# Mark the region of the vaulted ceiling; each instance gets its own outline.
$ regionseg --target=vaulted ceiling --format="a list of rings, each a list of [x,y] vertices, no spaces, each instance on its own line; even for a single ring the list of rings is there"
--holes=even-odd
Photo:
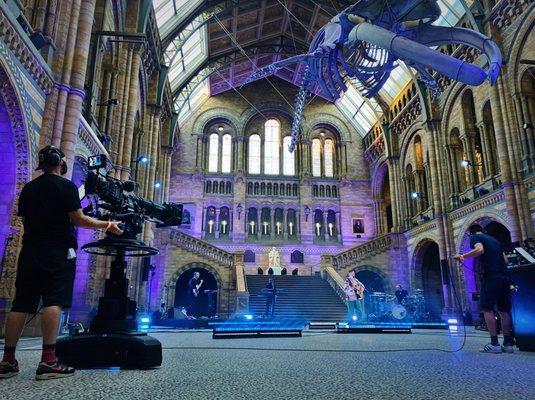
[[[154,6],[162,40],[166,49],[163,60],[169,69],[168,75],[175,98],[175,109],[180,115],[178,122],[186,120],[190,113],[210,96],[229,90],[237,90],[252,72],[274,62],[296,54],[304,54],[316,32],[334,16],[354,1],[328,0],[153,0]],[[408,68],[400,64],[376,99],[365,99],[353,85],[337,105],[361,135],[365,135],[383,113],[381,105],[388,105],[412,78]],[[443,11],[442,17],[438,23],[445,25],[455,25],[465,12],[460,0],[441,0],[440,5]],[[276,72],[278,77],[297,85],[301,76],[301,67],[296,65]],[[470,3],[476,0],[461,0]]]

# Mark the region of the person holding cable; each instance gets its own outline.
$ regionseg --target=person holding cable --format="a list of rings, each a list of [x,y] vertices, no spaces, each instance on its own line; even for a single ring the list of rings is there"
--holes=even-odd
[[[37,313],[40,300],[42,300],[41,324],[43,339],[42,356],[36,372],[36,380],[42,380],[72,376],[74,372],[73,368],[58,363],[55,352],[62,308],[69,308],[71,304],[75,272],[77,241],[74,227],[102,229],[116,235],[122,235],[119,223],[114,221],[102,221],[83,215],[78,189],[73,182],[63,177],[67,172],[66,156],[55,146],[47,146],[39,151],[39,164],[36,170],[42,170],[43,174],[26,184],[21,191],[18,203],[18,216],[23,218],[24,231],[22,248],[19,255],[15,287],[16,291],[11,310],[7,317],[5,328],[5,344],[3,357],[0,363],[0,379],[13,377],[20,371],[15,356],[16,346],[24,328],[28,315]]]
[[[480,225],[474,224],[469,229],[471,251],[464,254],[457,254],[454,258],[462,264],[466,258],[479,257],[481,272],[480,306],[492,341],[479,350],[485,353],[514,353],[513,342],[511,337],[512,325],[510,313],[511,305],[511,296],[510,281],[506,275],[507,269],[507,261],[501,245],[496,239],[485,233]],[[504,338],[502,347],[499,344],[497,323],[494,312],[496,308],[500,316]]]

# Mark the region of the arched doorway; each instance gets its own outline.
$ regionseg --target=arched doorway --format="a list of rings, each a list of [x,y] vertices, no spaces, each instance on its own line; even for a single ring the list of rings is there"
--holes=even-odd
[[[500,242],[504,251],[508,251],[512,250],[512,243],[511,234],[509,230],[502,224],[496,221],[492,221],[485,226],[485,231],[491,236]]]
[[[425,307],[430,316],[434,318],[439,318],[445,305],[444,301],[443,286],[441,272],[439,246],[435,241],[426,241],[416,254],[416,265],[420,271],[421,285],[425,299]]]
[[[376,272],[366,269],[362,270],[358,271],[357,270],[355,274],[358,280],[363,283],[369,293],[378,292],[386,292],[388,285],[384,277]]]
[[[190,315],[197,317],[212,317],[217,313],[218,305],[218,285],[216,277],[207,269],[197,264],[196,264],[182,273],[178,278],[175,285],[175,290],[174,307],[180,310],[189,305],[190,301],[188,294],[188,285],[195,272],[200,272],[200,277],[203,281],[202,285],[199,290],[199,294],[196,299],[190,307]]]
[[[11,238],[11,219],[15,196],[16,184],[16,150],[14,141],[14,137],[9,114],[2,96],[0,96],[0,143],[2,143],[2,164],[0,176],[0,208],[3,212],[0,212],[0,253],[1,259],[0,274],[3,268],[6,254],[6,248]]]

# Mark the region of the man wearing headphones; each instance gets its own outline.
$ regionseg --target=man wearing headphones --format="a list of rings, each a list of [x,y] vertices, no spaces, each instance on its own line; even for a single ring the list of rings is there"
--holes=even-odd
[[[492,342],[483,347],[480,351],[486,353],[514,353],[513,343],[511,337],[511,326],[512,326],[510,314],[511,304],[511,294],[509,280],[506,275],[507,269],[507,261],[500,243],[491,236],[485,233],[480,225],[475,224],[469,227],[470,239],[470,246],[472,250],[464,254],[459,254],[453,257],[463,263],[465,258],[478,257],[480,262],[481,274],[480,307],[483,313]],[[500,315],[504,337],[503,346],[499,345],[497,334],[497,323],[494,312],[495,307]]]
[[[55,354],[56,341],[58,333],[62,308],[68,308],[71,304],[75,270],[77,242],[74,227],[103,229],[117,235],[123,234],[117,222],[96,220],[83,214],[77,187],[73,182],[61,176],[67,174],[67,165],[62,152],[57,147],[47,146],[39,152],[39,164],[37,169],[45,172],[24,186],[19,197],[18,216],[23,218],[24,229],[23,244],[19,257],[16,281],[16,291],[11,311],[8,315],[6,322],[5,345],[3,358],[0,364],[0,378],[8,378],[18,374],[19,368],[15,356],[15,349],[29,314],[35,314],[38,310],[39,301],[42,300],[42,318],[41,323],[43,339],[42,357],[36,372],[36,379],[41,380],[72,376],[75,369],[58,363]]]

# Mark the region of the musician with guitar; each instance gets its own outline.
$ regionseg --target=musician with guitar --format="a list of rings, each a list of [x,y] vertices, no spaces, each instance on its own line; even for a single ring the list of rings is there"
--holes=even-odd
[[[197,310],[197,306],[200,287],[203,285],[203,281],[200,277],[200,272],[196,271],[193,275],[188,284],[188,305],[186,310],[188,318],[194,318],[194,315]]]
[[[358,322],[362,321],[364,317],[363,306],[363,301],[364,297],[365,287],[356,277],[354,271],[350,271],[346,277],[344,289],[346,295],[348,311],[347,318],[349,322],[353,322],[355,317]]]

